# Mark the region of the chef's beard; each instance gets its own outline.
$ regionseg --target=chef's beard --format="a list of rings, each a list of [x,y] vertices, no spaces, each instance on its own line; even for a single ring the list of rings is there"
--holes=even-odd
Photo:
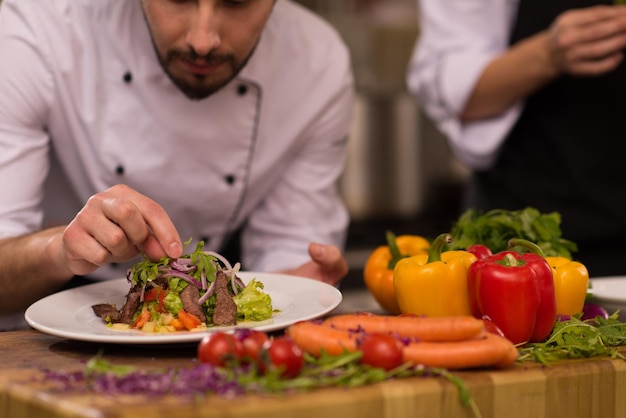
[[[232,54],[218,54],[211,52],[204,56],[200,56],[192,50],[188,52],[177,50],[170,50],[164,58],[156,51],[160,65],[170,79],[179,89],[183,93],[190,99],[195,100],[201,100],[210,96],[221,89],[237,76],[247,63],[257,46],[255,46],[245,59],[239,62]],[[227,75],[217,79],[207,82],[211,76],[199,75],[192,76],[193,81],[173,74],[168,68],[170,63],[180,59],[194,62],[219,63],[223,63],[229,70]]]

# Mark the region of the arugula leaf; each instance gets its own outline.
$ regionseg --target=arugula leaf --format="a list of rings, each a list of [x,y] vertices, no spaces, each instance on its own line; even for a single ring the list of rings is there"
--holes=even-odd
[[[170,263],[171,259],[167,257],[163,257],[158,261],[153,261],[149,259],[144,254],[142,260],[131,266],[129,277],[133,285],[140,283],[145,286],[147,282],[154,280],[167,268]],[[189,254],[182,254],[181,259],[187,258],[191,259],[193,263],[197,265],[197,270],[187,273],[200,283],[203,272],[209,282],[214,281],[219,264],[215,256],[207,254],[203,251],[204,242],[200,241],[193,252]],[[175,278],[172,278],[173,283],[172,288],[179,283],[181,286],[180,290],[186,286],[186,283],[179,281]],[[184,243],[185,248],[190,244],[189,240]]]
[[[154,280],[159,274],[159,270],[163,268],[169,264],[170,260],[168,257],[163,257],[159,262],[155,262],[143,255],[142,260],[132,265],[130,269],[129,278],[133,285],[140,283],[144,285],[148,282]]]
[[[617,347],[626,345],[626,323],[618,321],[618,311],[606,319],[600,316],[592,320],[581,321],[579,314],[565,321],[557,321],[549,338],[545,342],[527,344],[526,346],[519,348],[520,356],[518,361],[536,361],[546,366],[555,361],[565,359],[586,358],[596,356],[607,356],[614,358],[626,359],[619,351]]]
[[[562,238],[561,223],[561,217],[558,212],[542,213],[531,206],[520,210],[512,210],[496,209],[486,212],[475,209],[467,209],[453,225],[451,231],[454,241],[447,245],[451,250],[465,249],[474,244],[481,244],[487,246],[495,253],[508,249],[508,241],[512,238],[523,238],[535,243],[543,250],[546,256],[561,256],[572,259],[572,252],[577,251],[577,245],[573,242]]]
[[[203,271],[206,276],[210,281],[214,281],[217,270],[217,257],[207,254],[203,252],[204,242],[200,241],[197,246],[194,252],[189,256],[194,264],[198,265],[197,271],[193,275],[198,279]]]

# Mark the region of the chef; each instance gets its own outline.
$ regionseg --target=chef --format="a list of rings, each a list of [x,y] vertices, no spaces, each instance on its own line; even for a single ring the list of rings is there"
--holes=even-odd
[[[186,252],[185,241],[204,241],[206,249],[222,251],[239,236],[241,262],[245,270],[285,272],[337,284],[348,271],[342,252],[349,217],[336,187],[342,172],[352,108],[353,81],[348,51],[333,29],[312,13],[288,0],[96,0],[5,0],[0,7],[0,282],[0,330],[23,326],[23,310],[34,301],[58,289],[77,276],[96,280],[120,277],[142,253],[153,259],[178,256]]]

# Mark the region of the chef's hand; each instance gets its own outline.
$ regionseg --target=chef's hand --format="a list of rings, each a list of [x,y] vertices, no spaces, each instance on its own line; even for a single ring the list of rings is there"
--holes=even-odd
[[[348,264],[339,248],[334,246],[315,243],[310,243],[308,250],[312,260],[297,268],[283,273],[299,276],[311,278],[333,285],[337,285],[345,277],[348,272]]]
[[[623,59],[623,50],[626,46],[626,6],[594,6],[589,8],[573,9],[562,13],[554,22],[548,31],[548,43],[547,47],[550,61],[558,73],[565,73],[582,76],[590,76],[604,74],[616,68]]]
[[[132,259],[142,252],[151,259],[157,260],[164,256],[175,257],[182,255],[183,248],[179,234],[164,209],[154,201],[125,185],[116,185],[105,191],[92,196],[63,232],[62,243],[64,257],[68,267],[76,275],[85,275],[106,264],[114,262],[124,262]]]

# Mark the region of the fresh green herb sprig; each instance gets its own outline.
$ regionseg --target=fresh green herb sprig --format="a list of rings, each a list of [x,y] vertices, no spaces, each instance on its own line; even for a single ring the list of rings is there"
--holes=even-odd
[[[512,210],[496,209],[485,212],[475,209],[467,209],[453,225],[451,231],[454,241],[448,245],[450,249],[465,249],[474,244],[481,244],[487,246],[495,253],[508,249],[508,241],[512,238],[521,238],[526,239],[538,245],[543,251],[546,256],[563,256],[571,259],[573,252],[577,251],[577,244],[562,237],[561,225],[561,217],[558,212],[542,213],[531,206],[520,210]]]
[[[142,260],[136,263],[131,267],[130,272],[129,279],[133,285],[140,283],[144,285],[148,282],[154,280],[159,275],[159,271],[169,265],[170,259],[164,256],[159,262],[155,262],[145,257]]]
[[[153,280],[168,266],[171,261],[169,257],[164,257],[157,261],[153,261],[149,259],[144,255],[142,260],[136,263],[131,268],[130,273],[130,279],[133,284],[141,283],[144,285],[148,282]],[[217,270],[217,258],[211,255],[205,254],[203,250],[204,245],[204,241],[198,241],[196,248],[192,253],[182,255],[181,258],[190,258],[198,267],[195,271],[190,273],[191,276],[199,280],[203,271],[208,278],[214,278]],[[191,238],[184,243],[184,248],[188,247],[192,239]]]
[[[568,320],[556,322],[553,332],[546,341],[539,343],[531,343],[519,349],[520,355],[518,362],[535,361],[547,366],[558,360],[568,359],[587,358],[597,356],[606,356],[626,360],[623,354],[619,352],[618,347],[626,345],[626,323],[619,321],[617,312],[607,318],[599,316],[592,320],[581,321],[578,315],[572,317]]]

